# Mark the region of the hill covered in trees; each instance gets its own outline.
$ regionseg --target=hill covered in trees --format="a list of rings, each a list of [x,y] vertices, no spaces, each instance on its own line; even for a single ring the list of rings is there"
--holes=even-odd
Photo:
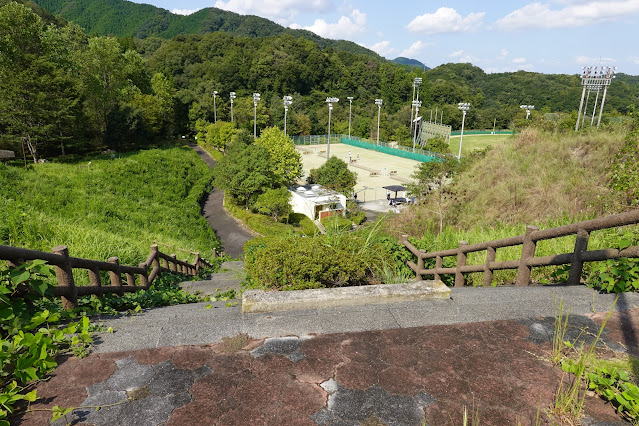
[[[220,31],[236,36],[253,37],[266,37],[287,34],[297,38],[303,38],[313,41],[323,48],[331,46],[335,50],[379,56],[372,51],[350,41],[325,39],[307,30],[286,28],[267,19],[251,15],[242,15],[212,7],[202,9],[188,16],[174,14],[167,10],[146,4],[139,4],[124,0],[34,0],[38,5],[47,10],[79,25],[89,34],[125,37],[144,38],[153,36],[167,39],[184,34],[201,34]]]

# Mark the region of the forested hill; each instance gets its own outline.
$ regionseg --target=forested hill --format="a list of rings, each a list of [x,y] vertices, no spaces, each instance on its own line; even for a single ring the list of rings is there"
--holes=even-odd
[[[286,28],[265,18],[249,15],[242,15],[212,7],[206,8],[187,16],[173,14],[167,10],[146,4],[139,4],[124,0],[35,0],[36,4],[47,10],[83,27],[88,34],[143,38],[154,36],[167,39],[184,34],[201,34],[222,31],[235,36],[254,37],[262,37],[289,34],[296,38],[303,38],[316,42],[321,48],[330,47],[336,50],[379,57],[376,53],[350,41],[325,39],[307,30]]]

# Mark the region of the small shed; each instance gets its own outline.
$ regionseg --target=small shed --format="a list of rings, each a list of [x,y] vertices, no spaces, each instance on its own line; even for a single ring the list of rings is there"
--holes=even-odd
[[[346,196],[335,191],[324,188],[319,185],[300,185],[302,186],[290,187],[288,188],[292,195],[290,202],[293,212],[304,214],[312,220],[318,220],[338,214],[345,214],[346,204]]]
[[[14,151],[6,150],[0,150],[0,161],[6,161],[10,159],[14,159],[15,158],[15,154]]]

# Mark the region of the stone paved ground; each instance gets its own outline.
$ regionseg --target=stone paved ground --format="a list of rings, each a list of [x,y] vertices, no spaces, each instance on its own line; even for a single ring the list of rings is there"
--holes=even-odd
[[[563,373],[548,362],[553,318],[524,319],[411,328],[257,340],[238,338],[210,345],[172,347],[104,354],[93,354],[85,359],[64,359],[50,380],[37,386],[42,399],[31,408],[40,409],[53,406],[90,406],[116,404],[109,407],[81,409],[56,424],[137,425],[370,425],[422,425],[460,425],[464,409],[477,411],[482,425],[534,424],[538,413],[543,413],[551,403]],[[624,356],[626,352],[639,353],[635,333],[639,324],[639,310],[614,313],[603,339],[607,356]],[[597,425],[622,424],[612,408],[596,397],[588,396],[584,424]],[[569,337],[578,336],[583,326],[591,327],[582,337],[595,333],[605,314],[572,317]],[[45,425],[50,415],[44,411],[34,411],[14,424]]]

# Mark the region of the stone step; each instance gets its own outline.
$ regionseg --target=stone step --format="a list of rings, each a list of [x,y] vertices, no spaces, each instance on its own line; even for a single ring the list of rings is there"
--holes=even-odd
[[[206,280],[196,281],[189,281],[181,283],[181,288],[189,293],[198,294],[205,296],[217,296],[218,294],[226,292],[232,289],[236,291],[240,289],[242,283],[245,277],[244,270],[244,262],[240,261],[229,261],[222,264],[220,268],[220,272],[212,274]]]

